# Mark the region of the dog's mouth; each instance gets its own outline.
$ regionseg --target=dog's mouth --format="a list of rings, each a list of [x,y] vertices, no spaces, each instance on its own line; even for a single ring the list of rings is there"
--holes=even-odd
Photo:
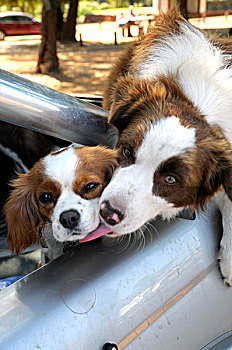
[[[81,243],[90,241],[98,238],[102,236],[107,234],[108,235],[115,234],[114,232],[103,224],[100,224],[96,230],[90,233],[83,239],[79,241]]]

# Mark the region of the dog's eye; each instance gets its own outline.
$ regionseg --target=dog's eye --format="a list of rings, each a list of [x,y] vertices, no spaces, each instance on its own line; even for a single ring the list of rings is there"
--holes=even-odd
[[[165,177],[164,180],[165,183],[171,185],[175,184],[177,181],[175,177],[173,176],[169,175]]]
[[[123,147],[122,150],[123,155],[128,158],[130,158],[132,155],[130,149],[129,149],[125,147]]]
[[[48,192],[44,192],[46,193],[42,193],[39,198],[40,202],[44,204],[46,204],[53,203],[55,200],[52,194]]]
[[[86,185],[85,185],[82,190],[82,192],[81,190],[82,195],[94,190],[99,186],[99,183],[90,183]]]

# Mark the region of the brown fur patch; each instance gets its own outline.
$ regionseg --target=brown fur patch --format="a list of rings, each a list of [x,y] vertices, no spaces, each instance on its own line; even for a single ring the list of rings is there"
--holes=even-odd
[[[114,100],[109,113],[109,123],[116,127],[119,131],[119,143],[120,145],[122,136],[127,138],[134,139],[133,144],[135,141],[138,147],[150,122],[154,122],[162,118],[174,115],[180,118],[184,126],[189,127],[196,127],[202,124],[206,124],[203,117],[198,112],[191,101],[185,96],[172,76],[164,77],[150,81],[143,79],[136,79],[131,76],[129,77],[119,79],[118,83],[115,89]],[[128,91],[128,85],[130,85],[130,89]]]
[[[175,9],[162,16],[158,17],[154,28],[153,28],[140,40],[131,44],[131,46],[120,56],[110,72],[106,86],[104,96],[103,107],[109,110],[113,100],[113,96],[115,87],[117,82],[121,77],[125,77],[129,75],[133,75],[136,71],[137,66],[146,59],[147,54],[152,45],[156,45],[160,41],[166,36],[179,31],[180,24],[183,22],[186,22],[184,18]],[[130,88],[129,84],[126,89]]]
[[[78,166],[76,174],[76,178],[73,185],[74,192],[86,199],[91,199],[99,197],[106,186],[108,184],[117,165],[118,152],[115,150],[108,149],[101,146],[91,147],[77,148],[76,153],[81,162],[80,166]],[[92,190],[88,192],[84,190],[87,185],[92,183],[99,185]]]
[[[141,144],[150,124],[169,116],[177,116],[184,127],[196,129],[196,146],[194,150],[174,159],[177,164],[170,159],[158,169],[154,175],[154,183],[153,192],[167,199],[178,207],[191,205],[195,208],[203,208],[206,202],[223,186],[230,199],[232,199],[232,152],[231,147],[220,128],[215,126],[210,126],[198,110],[182,91],[175,80],[175,76],[159,76],[155,79],[149,80],[136,78],[136,69],[141,62],[146,61],[150,48],[160,42],[165,41],[165,37],[173,33],[178,35],[180,24],[186,22],[175,9],[158,19],[154,28],[138,42],[132,44],[114,66],[108,80],[104,101],[104,107],[110,109],[109,116],[109,123],[118,129],[119,137],[116,148],[119,149],[120,165],[127,166],[135,162],[135,152]],[[162,182],[164,174],[179,176],[178,184],[171,186],[167,185]],[[125,156],[125,148],[129,149],[131,156]],[[183,175],[176,175],[176,172]]]
[[[37,233],[43,226],[45,222],[44,218],[42,217],[38,207],[38,202],[35,195],[38,184],[42,182],[44,177],[42,160],[40,160],[29,173],[21,175],[12,182],[14,189],[9,199],[4,208],[8,225],[8,242],[12,252],[19,254],[22,250],[35,243],[38,239]]]
[[[130,74],[134,74],[137,70],[137,66],[146,59],[148,53],[151,47],[156,45],[170,35],[176,33],[178,34],[181,23],[186,22],[186,21],[175,8],[167,13],[158,17],[154,28],[151,28],[149,32],[145,35],[142,38],[138,43],[134,49],[133,55],[131,60],[130,69]]]
[[[51,220],[51,216],[56,202],[61,194],[61,184],[60,184],[56,181],[49,179],[51,178],[44,177],[44,181],[38,184],[35,193],[38,205],[41,215],[45,218],[50,222]],[[53,196],[54,200],[54,202],[45,204],[46,203],[43,203],[39,200],[40,196],[44,193],[49,193]]]

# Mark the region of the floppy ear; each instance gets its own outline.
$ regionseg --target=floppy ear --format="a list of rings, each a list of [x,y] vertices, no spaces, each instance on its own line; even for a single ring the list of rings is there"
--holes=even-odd
[[[228,146],[227,142],[224,143],[224,148],[220,150],[216,147],[222,145],[223,145],[223,140],[219,140],[214,150],[211,150],[211,156],[208,152],[206,155],[207,159],[206,166],[206,171],[201,185],[198,192],[197,199],[197,207],[203,208],[204,206],[210,199],[222,186],[229,199],[232,201],[232,152]]]
[[[114,90],[113,101],[110,110],[108,121],[110,124],[115,126],[120,132],[124,129],[137,117],[141,117],[145,111],[145,107],[149,109],[149,101],[160,99],[165,99],[167,95],[167,90],[161,79],[158,81],[149,81],[145,79],[136,79],[130,76],[131,77],[123,77],[119,78],[116,85]]]
[[[6,219],[8,224],[8,242],[11,249],[13,253],[20,254],[22,250],[26,249],[26,248],[35,243],[38,239],[37,235],[38,227],[42,222],[42,221],[36,201],[34,193],[33,187],[30,180],[30,172],[27,174],[20,174],[18,178],[13,181],[13,185],[14,189],[5,205],[4,210],[6,215]]]
[[[132,116],[130,111],[136,101],[136,97],[132,93],[134,83],[134,79],[131,77],[123,77],[118,80],[114,91],[113,102],[110,109],[108,120],[110,124],[115,126],[120,132],[127,127],[130,122]]]
[[[221,182],[225,192],[230,200],[232,201],[232,157],[231,155],[231,159],[225,163],[223,164],[222,162],[221,167]]]
[[[222,182],[223,187],[230,200],[232,201],[232,166],[229,171],[225,172],[225,176],[223,181]]]

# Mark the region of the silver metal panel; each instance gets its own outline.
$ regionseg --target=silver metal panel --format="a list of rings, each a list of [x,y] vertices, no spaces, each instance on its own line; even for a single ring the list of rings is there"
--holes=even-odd
[[[73,142],[89,145],[102,144],[113,146],[116,140],[116,136],[115,132],[107,123],[107,118],[108,112],[101,108],[81,101],[73,97],[28,80],[0,69],[0,119],[4,121],[28,128],[32,130]]]
[[[220,217],[213,206],[205,214],[193,221],[178,220],[169,222],[154,222],[146,233],[146,244],[141,246],[141,241],[129,247],[123,242],[115,246],[107,247],[99,240],[80,245],[73,252],[63,256],[11,286],[0,292],[0,346],[2,350],[24,349],[62,350],[66,349],[91,350],[100,350],[105,342],[118,343],[119,349],[136,350],[193,350],[200,349],[214,339],[231,329],[232,301],[232,290],[224,285],[218,270],[216,258],[221,232]]]
[[[230,331],[214,340],[212,342],[202,349],[203,350],[231,350],[232,348],[232,331]]]

